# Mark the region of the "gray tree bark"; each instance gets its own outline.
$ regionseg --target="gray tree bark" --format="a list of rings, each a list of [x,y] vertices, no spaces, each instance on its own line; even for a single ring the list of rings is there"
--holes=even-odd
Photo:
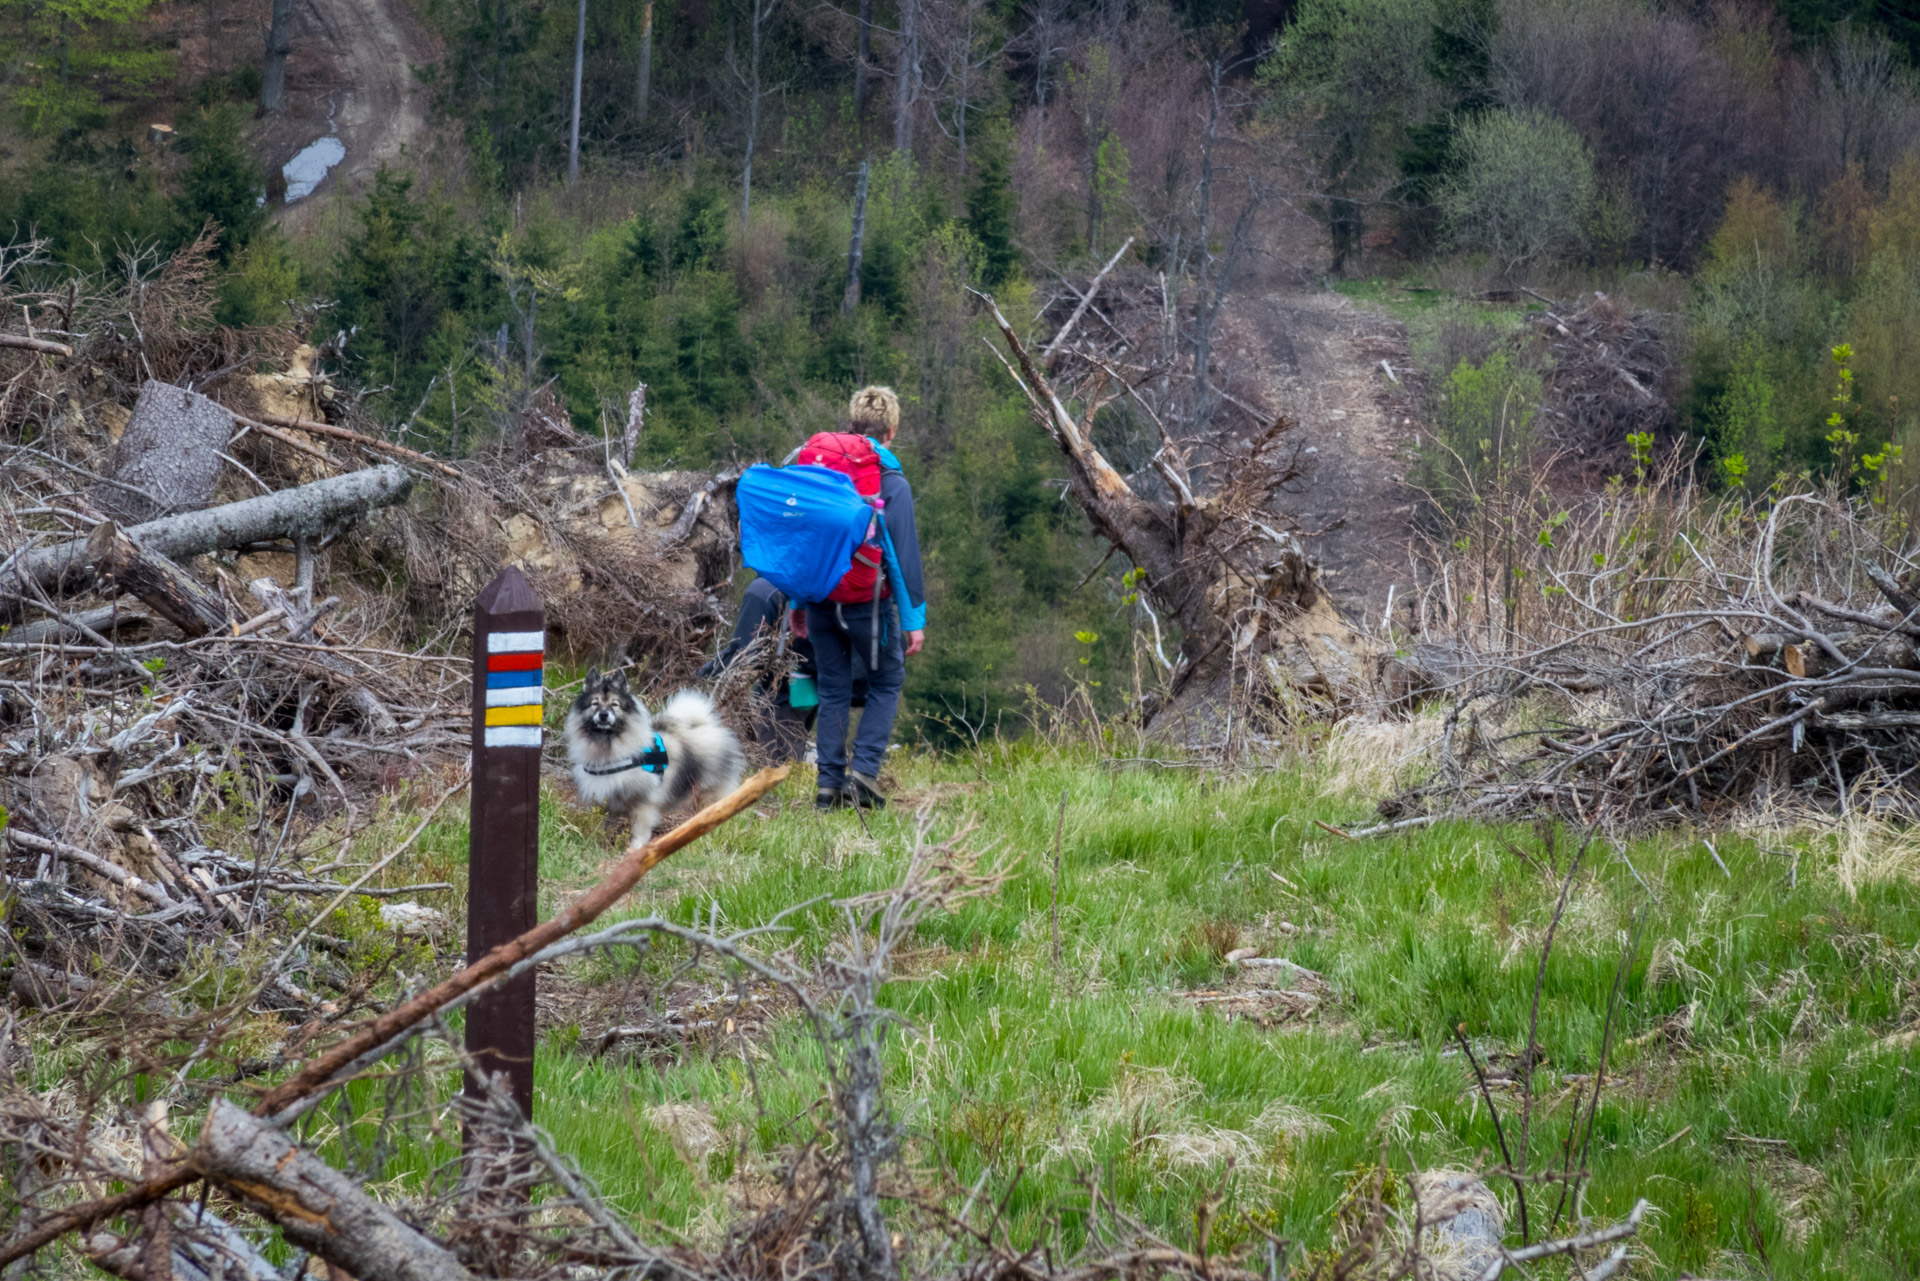
[[[870,177],[870,162],[863,161],[859,169],[849,249],[847,282],[844,289],[841,310],[843,317],[851,317],[857,308],[860,298],[860,275],[862,267],[866,208]]]
[[[234,418],[228,410],[198,393],[150,379],[144,384],[129,421],[115,449],[106,472],[107,481],[91,487],[88,499],[104,513],[127,524],[136,524],[173,514],[203,508],[211,500],[223,462],[221,454],[234,430]]]
[[[410,491],[413,478],[401,467],[389,464],[324,479],[307,485],[201,511],[159,519],[129,528],[124,532],[149,553],[177,560],[213,551],[278,538],[319,538],[328,528],[373,509],[400,503]],[[33,583],[48,592],[75,591],[91,581],[93,564],[88,539],[77,539],[37,551],[23,559],[8,576]],[[0,617],[5,615],[9,603],[0,598]]]
[[[577,183],[579,176],[579,159],[583,82],[584,40],[587,17],[587,0],[579,0],[572,74],[572,102],[567,180],[569,185]]]
[[[291,48],[294,0],[273,0],[261,93],[261,102],[264,110],[270,112],[278,111],[283,106],[287,63]]]
[[[232,622],[224,602],[169,559],[148,550],[109,521],[97,526],[88,537],[88,553],[97,573],[110,576],[120,590],[136,597],[191,638],[226,628]]]
[[[854,93],[854,106],[856,119],[864,115],[869,89],[869,63],[871,55],[871,0],[861,0],[858,13],[858,33]]]
[[[644,125],[649,109],[653,44],[654,0],[646,0],[643,6],[640,56],[638,60],[636,90],[636,123]]]
[[[446,1249],[405,1222],[364,1192],[355,1181],[295,1146],[280,1129],[223,1099],[216,1100],[192,1156],[193,1167],[279,1224],[287,1239],[362,1281],[473,1281],[472,1275]]]
[[[912,108],[917,97],[919,62],[919,0],[902,0],[900,7],[901,27],[895,81],[894,126],[894,150],[898,152],[910,150],[912,145]]]

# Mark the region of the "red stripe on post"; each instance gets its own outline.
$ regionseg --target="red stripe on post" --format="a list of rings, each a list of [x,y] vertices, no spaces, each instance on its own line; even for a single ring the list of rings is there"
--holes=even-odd
[[[487,660],[487,671],[518,671],[540,669],[543,665],[543,654],[538,651],[528,653],[506,653],[490,655]]]

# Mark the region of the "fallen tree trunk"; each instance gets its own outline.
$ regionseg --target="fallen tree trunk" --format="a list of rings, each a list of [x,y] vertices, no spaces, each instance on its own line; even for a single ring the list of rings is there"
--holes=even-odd
[[[472,1281],[472,1276],[447,1249],[418,1231],[367,1194],[352,1179],[295,1146],[282,1131],[227,1100],[216,1100],[189,1161],[197,1172],[235,1194],[280,1226],[287,1239],[361,1281]]]
[[[155,520],[124,531],[141,547],[155,556],[178,559],[279,538],[319,538],[328,528],[373,509],[402,502],[410,491],[412,479],[402,467],[388,464],[205,510]],[[54,594],[76,591],[92,581],[94,565],[88,539],[82,537],[25,556],[13,572],[19,579]],[[0,599],[0,621],[5,621],[23,603]]]
[[[59,644],[66,642],[84,642],[87,638],[84,629],[111,635],[124,628],[149,627],[154,620],[141,610],[110,604],[70,616],[68,620],[49,618],[9,629],[2,638],[10,645]]]

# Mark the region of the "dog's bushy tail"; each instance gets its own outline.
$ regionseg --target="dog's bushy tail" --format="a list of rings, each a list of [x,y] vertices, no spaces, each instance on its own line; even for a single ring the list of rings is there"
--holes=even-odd
[[[670,696],[653,721],[656,730],[675,739],[692,753],[698,763],[697,775],[699,784],[721,795],[736,789],[745,767],[745,759],[737,738],[723,723],[711,698],[699,690],[683,689]]]

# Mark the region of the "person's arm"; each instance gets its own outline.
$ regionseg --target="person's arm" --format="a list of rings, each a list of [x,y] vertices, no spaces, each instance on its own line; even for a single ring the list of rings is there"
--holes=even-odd
[[[900,610],[901,627],[907,638],[909,654],[918,652],[924,642],[924,631],[927,611],[923,569],[911,488],[903,475],[888,471],[882,484],[887,570]]]

